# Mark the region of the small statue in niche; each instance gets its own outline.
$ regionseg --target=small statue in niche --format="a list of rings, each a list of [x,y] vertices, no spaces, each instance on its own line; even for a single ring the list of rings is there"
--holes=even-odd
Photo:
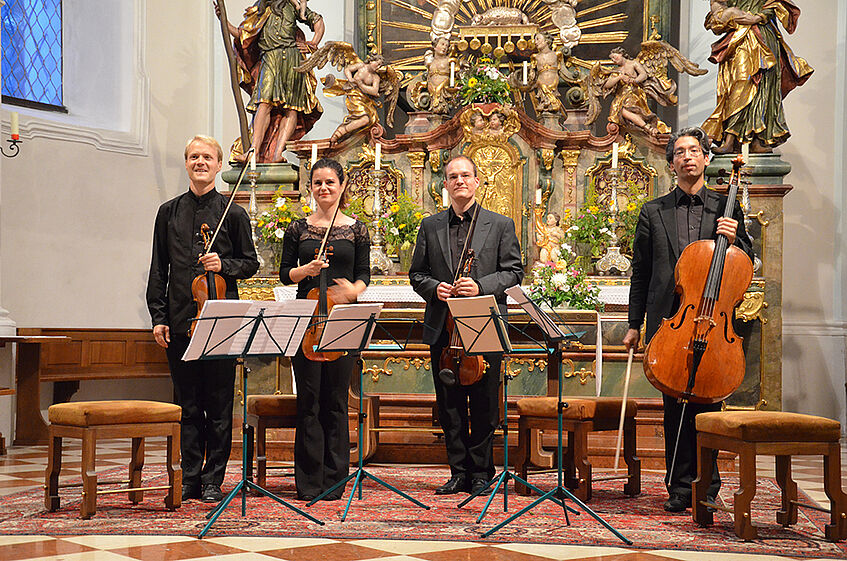
[[[538,52],[532,55],[533,60],[536,71],[531,98],[533,107],[537,114],[554,113],[564,116],[566,112],[559,98],[558,89],[560,78],[560,71],[564,61],[562,52],[553,50],[553,36],[546,32],[538,32],[535,37],[535,41]]]
[[[541,217],[542,213],[536,212],[536,245],[540,248],[539,259],[542,262],[556,262],[560,257],[560,247],[565,235],[564,230],[560,227],[561,218],[559,214],[555,212],[551,212],[546,215],[545,222],[542,222]]]
[[[341,42],[328,42],[309,57],[302,65],[297,68],[297,72],[308,72],[316,68],[323,68],[328,61],[344,72],[345,79],[338,79],[333,74],[323,78],[324,94],[329,97],[344,96],[348,114],[344,120],[330,136],[330,145],[360,130],[378,123],[377,110],[380,96],[385,96],[387,104],[386,119],[388,126],[392,126],[399,92],[399,80],[395,70],[390,66],[385,65],[382,55],[370,54],[365,62],[359,58],[349,43]]]
[[[449,37],[438,37],[433,42],[433,49],[424,54],[424,60],[427,70],[426,88],[430,97],[429,112],[437,114],[448,114],[453,100],[453,94],[447,89],[450,85],[451,62],[456,65],[456,60],[448,55],[450,44]]]
[[[739,152],[741,143],[750,143],[750,151],[756,153],[769,152],[790,137],[782,101],[793,88],[803,85],[814,71],[805,60],[793,54],[777,25],[779,21],[788,33],[794,33],[801,10],[790,0],[712,0],[704,25],[715,34],[724,36],[712,45],[710,61],[718,65],[716,109],[703,124],[703,128],[716,145],[712,150],[717,154]]]
[[[641,50],[635,58],[618,46],[610,51],[610,58],[618,67],[609,69],[596,62],[586,80],[589,107],[586,123],[591,125],[600,113],[600,100],[614,94],[608,121],[621,126],[629,124],[651,135],[670,132],[670,128],[649,108],[648,101],[652,99],[663,106],[675,105],[678,100],[675,92],[678,85],[667,76],[668,62],[679,72],[685,72],[692,75],[701,75],[707,72],[681,54],[677,49],[664,41],[652,38],[641,44]]]

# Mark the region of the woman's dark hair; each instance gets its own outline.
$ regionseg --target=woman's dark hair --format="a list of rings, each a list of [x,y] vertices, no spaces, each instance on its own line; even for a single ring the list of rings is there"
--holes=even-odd
[[[315,163],[311,168],[309,176],[309,189],[311,189],[312,178],[315,170],[323,168],[328,168],[334,171],[340,185],[344,184],[345,174],[343,166],[337,161],[333,159],[324,157],[316,161]],[[344,208],[348,205],[349,199],[348,191],[346,188],[340,197],[340,208]]]
[[[709,156],[711,140],[705,131],[699,127],[689,127],[680,130],[672,134],[669,139],[666,149],[666,159],[669,164],[673,164],[674,150],[676,141],[682,137],[694,137],[699,143],[705,156]]]

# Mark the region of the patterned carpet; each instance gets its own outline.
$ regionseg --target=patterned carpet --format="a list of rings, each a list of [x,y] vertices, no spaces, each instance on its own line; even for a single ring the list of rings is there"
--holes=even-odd
[[[509,514],[503,512],[503,495],[495,497],[481,525],[475,522],[486,501],[479,498],[459,510],[457,496],[437,497],[431,493],[435,483],[447,479],[447,471],[441,467],[369,466],[367,470],[432,507],[426,511],[368,480],[365,485],[362,500],[354,499],[346,521],[339,521],[351,489],[350,485],[342,501],[322,502],[306,509],[311,515],[325,522],[325,527],[313,523],[265,497],[248,496],[246,517],[241,516],[241,502],[237,498],[211,529],[208,537],[259,536],[341,539],[397,539],[467,541],[487,543],[564,544],[617,547],[625,544],[587,514],[572,515],[568,526],[560,508],[548,501],[486,539],[481,534],[528,503],[530,499],[509,493]],[[699,528],[689,514],[673,515],[663,512],[664,489],[659,474],[648,473],[643,476],[643,495],[629,499],[620,492],[620,482],[597,483],[590,508],[633,542],[632,548],[766,554],[799,557],[847,558],[847,545],[826,542],[822,530],[828,515],[802,509],[797,524],[786,530],[774,522],[774,511],[779,507],[779,492],[772,479],[762,478],[754,504],[753,520],[760,529],[760,540],[745,543],[734,536],[729,514],[716,512],[714,528]],[[172,514],[163,508],[163,492],[149,492],[142,503],[133,508],[122,494],[99,496],[97,515],[88,521],[78,519],[79,488],[62,490],[62,509],[48,514],[43,508],[43,491],[33,488],[0,498],[0,535],[145,535],[196,536],[205,524],[205,516],[211,506],[192,500]],[[306,508],[295,498],[292,478],[270,478],[268,488],[296,506]],[[736,478],[726,477],[720,500],[728,504],[737,485]],[[232,488],[240,478],[240,470],[234,462],[230,465],[224,490]],[[538,476],[532,481],[544,490],[555,484],[555,476]],[[164,475],[153,476],[158,470],[152,467],[144,484],[157,485],[164,481]],[[100,479],[112,479],[121,472],[113,468],[102,474]]]

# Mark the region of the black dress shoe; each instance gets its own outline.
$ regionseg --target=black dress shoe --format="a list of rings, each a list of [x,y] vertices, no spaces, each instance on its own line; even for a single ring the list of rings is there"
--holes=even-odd
[[[458,474],[452,476],[447,482],[435,490],[435,495],[442,495],[455,494],[468,490],[468,480],[466,474]]]
[[[471,483],[470,492],[473,495],[481,494],[488,486],[490,481],[489,479],[481,478],[473,478]]]
[[[683,512],[691,506],[691,497],[685,496],[679,494],[673,493],[663,505],[665,511],[674,513]]]
[[[182,501],[193,499],[201,499],[201,489],[199,484],[182,484]]]
[[[200,498],[202,502],[209,503],[220,502],[223,498],[223,494],[219,486],[214,484],[204,484],[203,487],[202,494]]]

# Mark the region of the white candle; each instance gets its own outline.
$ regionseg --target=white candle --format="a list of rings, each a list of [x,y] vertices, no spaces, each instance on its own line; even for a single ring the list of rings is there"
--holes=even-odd
[[[381,143],[376,143],[375,150],[375,165],[374,169],[378,172],[381,168]]]
[[[528,63],[527,61],[523,61],[522,70],[522,81],[523,85],[527,85],[528,75]]]
[[[542,203],[542,192],[541,188],[537,188],[536,191],[535,202],[536,206],[540,206]]]
[[[619,143],[615,142],[612,147],[612,153],[611,168],[613,169],[617,169],[618,165],[618,151]]]
[[[445,209],[447,207],[449,203],[448,198],[448,192],[445,186],[442,190],[442,205]]]
[[[454,87],[455,83],[455,61],[451,61],[450,64],[450,81],[449,83],[450,87]]]
[[[743,143],[741,147],[742,147],[742,157],[744,161],[745,164],[749,162],[749,150],[750,144],[748,143]]]
[[[254,150],[251,155],[250,166],[250,171],[255,173],[256,169],[256,155]]]
[[[311,165],[314,166],[318,158],[318,152],[316,143],[312,143],[311,148]]]
[[[11,137],[16,140],[19,139],[19,112],[12,112],[10,118],[10,129]]]

